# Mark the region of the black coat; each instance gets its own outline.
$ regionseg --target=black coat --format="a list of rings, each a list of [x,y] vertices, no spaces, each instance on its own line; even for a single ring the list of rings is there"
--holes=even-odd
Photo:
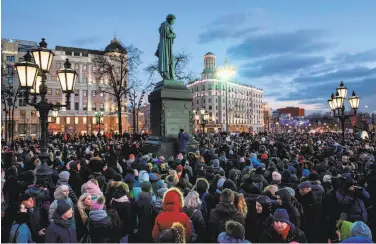
[[[206,235],[206,226],[204,218],[202,213],[200,209],[197,209],[187,208],[185,206],[184,211],[190,219],[192,222],[195,233],[196,235],[197,233],[197,238],[196,242],[203,242],[207,239],[205,239]]]
[[[272,214],[268,213],[269,214],[255,214],[249,221],[247,216],[247,223],[250,222],[250,226],[247,226],[246,231],[246,238],[252,242],[253,243],[259,243],[261,235],[261,234],[271,226],[273,222],[273,218]]]
[[[304,195],[300,195],[300,193],[297,194],[297,198],[298,200],[302,205],[304,214],[302,224],[302,229],[306,235],[309,242],[318,242],[317,236],[318,238],[319,223],[321,212],[321,206],[320,202],[317,197],[313,192],[312,190]]]
[[[70,171],[69,169],[70,175],[68,182],[68,183],[71,187],[73,191],[77,197],[81,196],[81,186],[85,183],[82,179],[79,173],[71,169]]]
[[[141,192],[139,196],[139,199],[137,203],[138,226],[138,241],[144,243],[153,242],[152,233],[153,228],[155,220],[155,218],[157,214],[152,202],[151,194],[149,193]]]
[[[90,218],[88,227],[89,229],[89,233],[91,240],[92,243],[102,243],[109,242],[112,236],[112,223],[110,217],[106,215],[104,218],[96,219],[98,218],[93,218],[92,214],[92,210],[89,215]]]
[[[290,225],[290,230],[286,239],[284,241],[280,234],[276,232],[273,226],[271,226],[266,230],[263,232],[260,238],[260,243],[289,243],[293,242],[302,243],[307,243],[307,241],[304,232],[299,229],[293,225]]]
[[[111,203],[112,209],[116,209],[117,212],[119,217],[122,222],[122,233],[121,237],[129,234],[133,233],[133,221],[129,221],[132,219],[132,204],[130,201],[126,202],[118,202],[114,200],[112,200],[112,205]]]
[[[245,224],[245,218],[241,215],[243,214],[239,213],[235,205],[231,203],[224,203],[220,202],[220,203],[216,205],[216,208],[211,210],[208,226],[209,227],[210,241],[215,243],[218,237],[218,236],[221,232],[225,231],[225,223],[230,220],[236,221],[240,223],[244,226]]]

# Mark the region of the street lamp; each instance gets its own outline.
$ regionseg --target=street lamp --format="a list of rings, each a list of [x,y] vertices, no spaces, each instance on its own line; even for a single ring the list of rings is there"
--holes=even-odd
[[[236,70],[235,67],[228,65],[227,59],[225,59],[224,67],[219,67],[216,72],[216,74],[219,78],[225,82],[225,90],[226,88],[225,95],[225,107],[226,125],[226,132],[228,132],[228,100],[227,102],[228,96],[228,81],[236,74]],[[221,91],[221,97],[222,95],[222,89]]]
[[[203,134],[205,134],[205,126],[209,121],[209,114],[206,112],[205,112],[202,117],[201,123],[203,130]]]
[[[96,121],[96,125],[100,126],[99,127],[99,131],[98,133],[102,132],[101,131],[101,125],[104,124],[103,120],[104,114],[103,110],[102,112],[95,112]]]
[[[349,99],[348,97],[351,109],[353,110],[353,114],[345,113],[345,107],[344,102],[346,98],[347,94],[347,89],[344,85],[343,81],[341,81],[340,85],[336,90],[336,95],[332,94],[329,100],[328,101],[331,111],[333,111],[333,116],[338,118],[341,122],[342,130],[342,141],[344,145],[345,139],[345,121],[349,118],[355,116],[356,116],[360,101],[360,97],[356,96],[356,94],[353,90],[352,95]]]
[[[39,112],[40,118],[41,133],[40,148],[41,153],[40,153],[39,158],[42,164],[40,168],[37,171],[37,175],[44,176],[50,175],[48,167],[46,163],[49,158],[47,151],[48,115],[49,111],[57,108],[70,106],[70,94],[74,92],[75,84],[77,77],[76,71],[68,71],[71,65],[68,58],[64,65],[64,69],[58,71],[58,78],[63,91],[66,95],[67,103],[62,105],[55,105],[48,102],[46,97],[48,88],[46,82],[46,75],[49,71],[53,60],[54,54],[51,50],[47,49],[47,44],[43,37],[42,40],[39,44],[39,47],[31,51],[35,60],[35,64],[31,62],[31,56],[28,51],[24,57],[24,61],[16,64],[15,66],[20,84],[21,89],[25,90],[24,96],[27,104],[33,106]],[[30,102],[29,95],[33,92],[34,100]],[[40,100],[37,104],[37,95],[40,95]],[[40,78],[36,78],[39,70]],[[60,74],[66,74],[64,79]],[[65,84],[71,84],[70,86],[66,86]]]

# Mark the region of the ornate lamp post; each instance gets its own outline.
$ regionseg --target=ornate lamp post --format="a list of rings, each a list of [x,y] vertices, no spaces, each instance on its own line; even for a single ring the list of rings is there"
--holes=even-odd
[[[104,117],[104,113],[103,111],[101,112],[95,112],[96,121],[96,125],[100,126],[99,127],[99,134],[101,131],[101,125],[104,124],[103,117]]]
[[[228,132],[228,100],[227,102],[228,96],[228,81],[236,74],[236,70],[235,67],[228,65],[228,63],[226,59],[224,65],[225,66],[217,68],[216,74],[219,78],[225,82],[225,90],[226,88],[225,95],[225,110],[226,122],[226,126],[225,131]],[[221,91],[221,96],[222,94],[222,89]]]
[[[342,142],[344,145],[345,139],[345,121],[349,118],[355,116],[356,116],[360,101],[360,97],[356,96],[356,94],[353,90],[352,95],[352,96],[348,99],[353,113],[352,114],[348,113],[345,112],[345,107],[344,102],[346,98],[347,94],[347,88],[345,87],[343,82],[341,81],[340,85],[336,90],[336,96],[332,93],[331,97],[328,101],[330,108],[333,112],[333,116],[338,118],[341,122],[342,132]]]
[[[70,96],[74,91],[78,76],[76,71],[70,68],[72,66],[67,58],[63,68],[57,71],[58,79],[60,82],[62,90],[66,95],[67,103],[62,105],[55,105],[48,102],[46,97],[47,93],[46,75],[49,71],[53,60],[54,54],[51,50],[47,49],[47,44],[43,37],[42,40],[39,44],[39,47],[31,51],[35,61],[35,63],[31,63],[31,56],[28,51],[24,57],[24,61],[19,63],[15,64],[21,88],[25,90],[24,94],[27,105],[34,106],[39,113],[40,118],[41,134],[40,147],[41,153],[39,157],[42,164],[40,170],[39,175],[42,175],[48,171],[46,163],[49,158],[49,154],[47,152],[48,117],[49,111],[62,107],[67,107],[70,103]],[[31,102],[29,96],[31,95],[34,96]],[[41,97],[38,103],[37,101],[37,97]]]

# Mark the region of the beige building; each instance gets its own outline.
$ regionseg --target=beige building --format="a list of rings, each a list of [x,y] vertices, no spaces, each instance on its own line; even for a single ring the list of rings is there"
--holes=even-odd
[[[122,47],[118,40],[114,38],[104,51],[86,49],[70,47],[56,46],[54,51],[55,55],[47,80],[48,91],[47,95],[48,101],[57,104],[65,104],[66,96],[62,93],[60,84],[57,79],[56,71],[62,68],[67,57],[72,65],[71,67],[77,71],[79,79],[74,94],[71,94],[70,107],[61,109],[55,122],[49,124],[49,131],[57,132],[78,133],[97,133],[101,125],[101,131],[118,131],[117,106],[110,95],[98,92],[98,86],[107,86],[109,81],[105,78],[97,80],[95,76],[96,68],[92,61],[96,55],[102,55]],[[14,117],[15,123],[15,137],[34,136],[38,134],[39,123],[35,109],[31,106],[26,106],[24,99],[18,99],[18,102]],[[16,40],[2,39],[2,59],[7,61],[5,63],[13,68],[14,63],[21,61],[26,50],[37,46],[37,42],[31,42]],[[124,131],[128,131],[127,115],[126,110],[127,101],[125,99],[122,104],[122,127]],[[102,121],[104,123],[98,126],[95,115],[95,111],[103,111],[104,115]],[[17,76],[13,75],[13,85],[18,86]],[[2,83],[9,82],[9,78],[2,77]],[[25,44],[30,44],[25,47]],[[14,57],[7,57],[13,55]]]
[[[213,132],[225,129],[226,119],[226,84],[217,78],[216,73],[216,56],[212,53],[208,52],[204,57],[204,68],[201,79],[189,83],[187,87],[193,92],[193,99],[192,108],[197,111],[203,108],[208,112],[210,122],[205,126],[208,132]],[[228,116],[229,131],[246,132],[250,130],[257,132],[263,131],[263,126],[264,122],[262,110],[262,106],[264,99],[264,91],[261,89],[251,85],[244,84],[234,81],[228,81],[227,86],[228,90],[227,94]],[[196,121],[195,131],[200,131],[199,121]]]

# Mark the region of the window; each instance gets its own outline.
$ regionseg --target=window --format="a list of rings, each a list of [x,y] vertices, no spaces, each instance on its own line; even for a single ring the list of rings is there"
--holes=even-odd
[[[87,124],[87,118],[85,117],[83,117],[83,124]]]
[[[13,84],[13,77],[8,77],[8,84]]]
[[[92,96],[95,97],[96,95],[96,91],[94,89],[92,92]]]
[[[75,124],[77,125],[79,121],[79,118],[77,117],[75,117]]]
[[[78,70],[79,68],[79,64],[75,64],[75,70]]]
[[[83,65],[83,70],[86,71],[87,69],[87,65],[85,65],[87,64]]]
[[[56,124],[60,124],[60,117],[57,117],[56,120],[55,124],[56,122]]]
[[[26,117],[26,111],[24,110],[20,110],[20,117],[21,119],[25,119]]]
[[[7,68],[7,73],[8,75],[12,75],[13,73],[13,67],[10,65],[8,65]]]
[[[92,67],[92,71],[96,71],[96,66],[93,65]]]
[[[75,110],[79,110],[79,103],[77,101],[75,104]]]
[[[104,95],[103,91],[102,93],[101,91],[100,96],[103,97]]]
[[[70,117],[66,117],[66,124],[70,124]]]
[[[83,82],[86,83],[87,83],[87,77],[83,77]]]
[[[61,68],[61,63],[60,62],[56,62],[56,68],[59,69]]]
[[[92,110],[95,111],[96,111],[96,103],[92,103]]]
[[[212,106],[209,106],[209,110],[212,110]]]
[[[94,116],[92,119],[92,123],[95,124],[96,124],[96,118]]]
[[[79,94],[79,90],[77,89],[76,88],[74,92],[75,96],[78,96]]]
[[[24,62],[24,58],[22,57],[20,57],[19,60],[19,62]]]
[[[48,95],[52,95],[52,89],[50,88],[48,88],[47,93]]]
[[[87,103],[83,103],[83,110],[87,110]]]
[[[104,104],[102,102],[100,105],[100,111],[104,111]]]
[[[7,56],[6,59],[6,61],[11,62],[15,62],[15,56]]]
[[[87,90],[83,90],[83,96],[86,97],[87,97]]]
[[[18,52],[26,52],[26,49],[22,47],[19,47],[18,50]]]

